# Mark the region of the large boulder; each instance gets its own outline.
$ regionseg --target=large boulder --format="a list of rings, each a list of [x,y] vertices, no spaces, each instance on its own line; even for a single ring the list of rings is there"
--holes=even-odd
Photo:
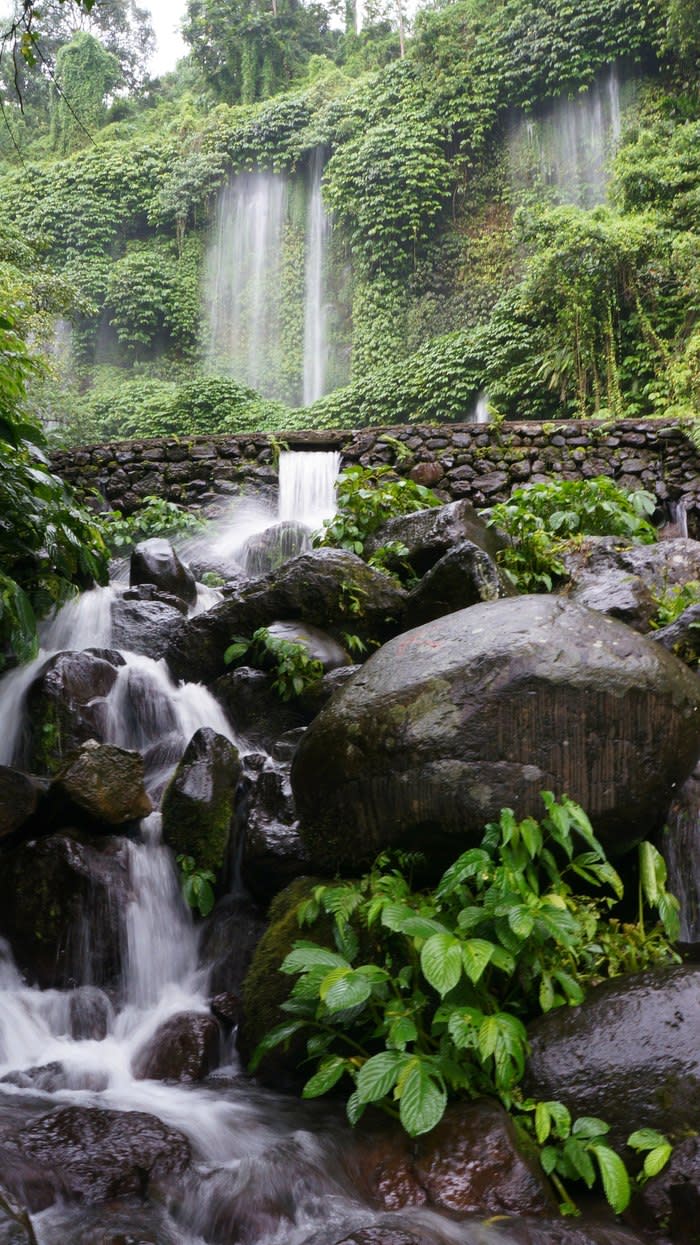
[[[0,933],[11,940],[16,962],[29,981],[43,988],[64,987],[87,980],[97,984],[112,984],[120,974],[123,937],[123,917],[129,893],[128,862],[123,840],[103,838],[93,843],[68,832],[27,843],[3,855],[0,873]]]
[[[132,1061],[132,1071],[136,1079],[168,1080],[182,1082],[193,1082],[202,1080],[218,1065],[220,1052],[220,1031],[216,1020],[210,1015],[192,1012],[183,1012],[170,1017],[162,1023],[148,1040],[135,1054]]]
[[[162,808],[162,825],[163,839],[175,852],[193,856],[199,868],[220,872],[227,862],[230,838],[236,807],[236,794],[241,775],[241,767],[237,749],[229,740],[209,728],[200,728],[191,739],[179,764],[163,795]]]
[[[90,1205],[115,1197],[129,1195],[145,1196],[152,1182],[181,1174],[189,1164],[191,1155],[189,1143],[184,1135],[156,1118],[143,1112],[107,1110],[68,1106],[40,1118],[6,1140],[8,1150],[35,1160],[50,1171],[59,1171],[68,1196]]]
[[[262,532],[249,537],[239,551],[238,555],[247,575],[254,577],[259,577],[279,569],[284,563],[308,549],[310,545],[310,531],[305,525],[293,520],[286,520],[269,526]]]
[[[693,668],[697,668],[700,657],[700,604],[694,604],[683,611],[675,621],[652,633],[653,639],[675,654],[682,660]]]
[[[262,912],[248,896],[240,894],[227,896],[218,902],[203,932],[200,950],[201,962],[206,964],[209,971],[209,988],[214,996],[234,996],[238,999],[256,947],[266,927]],[[213,1014],[218,1014],[212,1005]]]
[[[531,1048],[527,1069],[527,1092],[540,1100],[561,1100],[575,1116],[592,1116],[604,1119],[611,1125],[613,1139],[622,1144],[630,1133],[643,1125],[676,1136],[697,1128],[700,1117],[700,964],[686,964],[608,980],[594,989],[579,1007],[560,1007],[534,1022],[528,1031]]]
[[[314,550],[291,560],[277,572],[243,586],[240,591],[205,613],[178,623],[168,633],[166,649],[168,663],[176,677],[209,682],[226,671],[223,655],[235,635],[251,636],[256,629],[276,621],[298,621],[324,628],[339,640],[347,632],[357,635],[363,642],[381,641],[398,630],[406,594],[393,580],[370,567],[355,555],[343,549],[322,548]]]
[[[47,784],[36,777],[6,766],[0,766],[0,841],[15,834],[35,813],[40,801],[46,790]]]
[[[169,628],[176,627],[182,619],[182,611],[162,599],[146,600],[134,600],[123,596],[116,599],[112,607],[112,641],[122,649],[158,660],[164,656]]]
[[[622,624],[555,597],[525,596],[473,606],[399,636],[380,649],[320,712],[299,743],[292,762],[291,779],[302,831],[316,869],[354,868],[391,844],[441,846],[454,852],[481,835],[484,825],[508,806],[519,816],[541,814],[540,792],[547,788],[581,803],[612,853],[628,850],[660,822],[676,786],[691,772],[700,749],[700,684],[690,671],[661,647]]]
[[[137,544],[132,553],[130,563],[130,586],[149,584],[192,605],[196,600],[197,592],[194,575],[181,561],[168,541],[161,538],[151,538]]]
[[[620,536],[588,536],[563,554],[563,560],[574,587],[612,572],[640,578],[649,589],[659,593],[674,585],[681,585],[693,580],[700,580],[700,541],[680,537],[646,545],[628,544]]]
[[[696,1135],[681,1140],[675,1144],[669,1161],[662,1171],[636,1191],[626,1217],[635,1225],[644,1229],[665,1230],[675,1245],[696,1245],[700,1237],[700,1138]]]
[[[102,826],[115,827],[147,816],[152,810],[152,803],[144,788],[144,761],[139,753],[90,740],[66,759],[51,785],[50,798],[59,802],[70,812],[67,824],[73,824],[77,817],[87,818],[91,824],[96,822]]]
[[[504,543],[495,530],[485,525],[468,500],[460,500],[435,508],[430,508],[390,519],[366,542],[366,553],[371,554],[385,544],[399,542],[408,550],[407,554],[390,559],[388,565],[398,571],[402,562],[407,562],[417,576],[422,576],[441,558],[456,546],[469,541],[493,558]]]
[[[107,700],[117,678],[116,664],[108,657],[86,652],[62,652],[49,659],[39,672],[29,688],[26,704],[26,725],[23,761],[27,769],[41,774],[55,771],[64,757],[89,739],[103,740],[108,729],[109,715]]]
[[[473,543],[465,541],[444,555],[423,577],[409,595],[403,617],[403,624],[407,629],[419,626],[450,613],[463,609],[483,601],[488,601],[514,595],[513,590],[488,554]]]
[[[609,569],[579,576],[573,590],[569,584],[565,590],[570,600],[594,610],[618,619],[642,633],[649,632],[651,621],[657,611],[657,603],[650,589],[641,577],[624,570]]]

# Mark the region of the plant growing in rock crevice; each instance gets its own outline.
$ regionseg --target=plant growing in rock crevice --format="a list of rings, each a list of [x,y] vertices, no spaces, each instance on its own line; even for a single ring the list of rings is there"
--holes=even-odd
[[[241,665],[244,661],[261,670],[271,670],[274,674],[272,689],[285,701],[296,698],[319,684],[324,675],[324,667],[321,660],[311,657],[306,643],[287,640],[274,635],[264,626],[256,630],[250,638],[243,636],[234,637],[232,643],[224,652],[224,661],[230,665]]]
[[[362,880],[317,886],[298,912],[300,925],[312,925],[322,913],[333,917],[335,948],[300,939],[279,967],[297,979],[283,1008],[290,1016],[263,1039],[254,1055],[253,1068],[268,1051],[301,1031],[308,1032],[307,1055],[315,1070],[302,1091],[307,1098],[325,1094],[344,1078],[351,1086],[346,1112],[354,1124],[372,1103],[398,1118],[411,1136],[427,1132],[441,1120],[450,1095],[494,1095],[513,1113],[526,1119],[532,1108],[520,1091],[528,1048],[526,1022],[555,1007],[582,1003],[587,986],[615,974],[677,959],[669,941],[677,935],[677,902],[666,892],[664,861],[650,843],[641,846],[641,911],[636,925],[624,923],[610,913],[623,896],[623,882],[608,860],[583,810],[570,799],[543,792],[545,818],[517,820],[509,809],[486,828],[480,847],[464,851],[431,891],[413,891],[408,872],[416,858],[382,856]],[[541,1143],[554,1131],[555,1166],[563,1177],[589,1179],[594,1158],[612,1205],[620,1207],[629,1193],[624,1167],[604,1138],[607,1127],[601,1120],[584,1136],[582,1123],[567,1132],[553,1107],[546,1135],[540,1109],[536,1134]],[[647,931],[643,907],[654,909],[660,919]],[[585,1142],[578,1167],[571,1156]]]
[[[364,557],[369,538],[389,519],[439,505],[441,501],[432,490],[407,478],[397,478],[392,468],[352,466],[341,472],[336,485],[337,512],[333,517],[324,521],[323,528],[314,534],[313,545],[340,547]]]

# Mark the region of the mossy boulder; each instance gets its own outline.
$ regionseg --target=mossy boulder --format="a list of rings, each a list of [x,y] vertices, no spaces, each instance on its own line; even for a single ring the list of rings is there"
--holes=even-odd
[[[176,852],[194,857],[198,867],[220,873],[227,862],[232,827],[235,815],[237,791],[241,776],[241,766],[238,751],[230,741],[209,728],[201,728],[193,735],[175,772],[163,795],[162,808],[163,840]]]
[[[276,896],[269,909],[269,924],[258,944],[243,985],[243,1017],[238,1036],[238,1048],[244,1063],[249,1062],[259,1042],[282,1021],[289,1018],[281,1008],[288,999],[296,978],[280,973],[280,966],[298,939],[305,938],[334,948],[331,919],[321,917],[310,930],[300,930],[296,912],[300,904],[309,898],[313,888],[323,882],[319,877],[299,877]],[[306,1053],[306,1036],[302,1032],[264,1057],[257,1070],[258,1079],[278,1089],[297,1089],[307,1077],[299,1068]]]

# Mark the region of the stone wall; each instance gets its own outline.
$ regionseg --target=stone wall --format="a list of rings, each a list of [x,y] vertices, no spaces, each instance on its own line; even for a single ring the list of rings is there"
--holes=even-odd
[[[514,486],[558,474],[570,479],[605,474],[629,488],[644,487],[656,493],[660,503],[673,502],[690,493],[692,510],[700,507],[700,456],[679,424],[673,421],[603,421],[589,420],[550,424],[505,423],[499,427],[469,424],[405,425],[388,428],[367,428],[351,432],[316,432],[281,434],[279,439],[291,449],[339,449],[344,463],[393,464],[396,470],[438,490],[447,499],[467,497],[479,508],[507,498]],[[207,505],[229,496],[257,493],[272,499],[276,491],[275,444],[268,435],[253,435],[126,441],[57,452],[52,460],[55,471],[81,490],[97,490],[111,506],[130,514],[145,496],[153,494],[186,504]]]

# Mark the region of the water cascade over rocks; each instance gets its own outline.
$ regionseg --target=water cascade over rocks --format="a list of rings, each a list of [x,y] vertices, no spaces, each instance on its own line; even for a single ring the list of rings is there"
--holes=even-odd
[[[458,846],[506,801],[522,813],[543,784],[579,797],[620,851],[657,825],[700,752],[700,695],[696,678],[674,655],[620,623],[560,599],[502,597],[497,570],[472,577],[470,605],[409,631],[410,595],[345,550],[307,549],[279,565],[281,543],[263,571],[244,565],[245,544],[279,527],[277,514],[248,513],[180,556],[201,571],[224,565],[224,586],[189,605],[157,581],[164,558],[135,557],[134,582],[86,592],[43,628],[40,655],[0,679],[0,1245],[448,1245],[640,1245],[644,1237],[595,1215],[575,1227],[560,1219],[545,1176],[521,1148],[506,1114],[494,1103],[455,1104],[438,1129],[413,1143],[378,1119],[351,1131],[339,1105],[303,1103],[248,1079],[234,1042],[244,997],[261,982],[244,1020],[262,1022],[280,974],[262,971],[260,957],[285,909],[282,888],[314,867],[357,864],[394,841]],[[319,687],[296,702],[280,702],[268,670],[226,669],[222,653],[233,637],[261,626],[301,640],[324,665]],[[470,565],[491,563],[495,541],[464,502],[411,519],[404,536],[418,575],[435,574],[456,548],[476,550]],[[334,464],[312,454],[298,462],[282,459],[284,522],[305,529],[328,512]],[[207,920],[196,920],[182,898],[174,851],[209,867],[216,903]],[[677,1034],[658,1050],[677,1070],[679,1049],[698,1045],[691,1006],[685,1006]],[[383,646],[357,671],[344,648],[349,629]],[[661,1008],[690,987],[673,974],[654,981]],[[167,609],[158,646],[170,661],[154,656],[154,604]],[[298,929],[287,911],[289,937]]]

